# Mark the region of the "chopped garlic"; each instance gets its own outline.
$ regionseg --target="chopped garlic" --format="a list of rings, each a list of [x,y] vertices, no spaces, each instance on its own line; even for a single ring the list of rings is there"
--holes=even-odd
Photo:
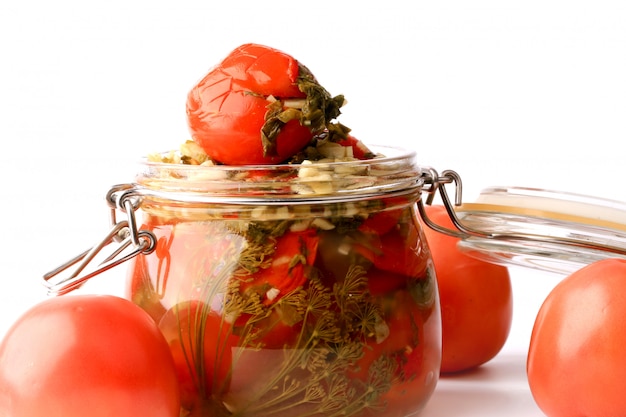
[[[301,232],[306,230],[310,227],[311,223],[310,219],[305,221],[298,221],[291,224],[290,229],[293,232]]]
[[[390,331],[388,324],[381,318],[379,317],[376,321],[374,328],[376,340],[377,343],[381,343],[389,337]]]
[[[318,217],[313,220],[311,224],[313,226],[323,230],[331,230],[335,228],[334,224],[328,220],[324,218]]]
[[[274,300],[280,293],[280,290],[276,288],[272,288],[266,292],[266,298],[270,301]]]

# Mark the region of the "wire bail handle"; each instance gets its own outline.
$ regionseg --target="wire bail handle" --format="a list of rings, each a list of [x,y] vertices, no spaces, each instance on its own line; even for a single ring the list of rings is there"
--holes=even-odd
[[[112,227],[108,234],[97,244],[53,270],[42,276],[49,295],[63,295],[80,287],[84,282],[97,275],[123,263],[140,254],[148,254],[154,251],[156,244],[156,238],[152,232],[138,229],[136,221],[135,212],[139,207],[141,200],[140,196],[136,193],[133,185],[127,184],[114,185],[107,194],[106,200],[111,210],[111,215],[110,219]],[[112,252],[104,257],[99,263],[95,259],[98,255],[102,255],[103,250],[111,244],[115,244]],[[74,271],[68,276],[59,278],[60,274],[75,266]],[[119,210],[126,214],[126,219],[118,221],[116,213]],[[86,267],[96,263],[95,269],[86,272]]]
[[[510,238],[523,238],[521,235],[488,233],[469,227],[462,222],[457,215],[455,208],[462,205],[462,181],[460,175],[456,172],[452,170],[444,170],[440,175],[436,170],[431,167],[426,167],[422,173],[422,177],[424,185],[422,191],[428,194],[425,203],[422,198],[417,201],[418,212],[426,225],[432,229],[438,232],[462,239],[466,239],[470,237],[477,237],[489,239]],[[428,217],[425,209],[425,205],[431,205],[437,193],[439,193],[444,207],[455,228],[455,229],[446,228],[435,223]],[[449,196],[445,186],[450,184],[454,184],[454,202]]]

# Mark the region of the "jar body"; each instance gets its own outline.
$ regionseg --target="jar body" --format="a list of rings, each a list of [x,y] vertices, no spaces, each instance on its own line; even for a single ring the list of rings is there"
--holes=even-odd
[[[274,203],[270,205],[206,204],[194,205],[175,203],[162,199],[144,199],[141,207],[142,229],[152,231],[158,242],[153,253],[136,257],[130,263],[127,296],[153,316],[168,341],[177,364],[183,409],[181,415],[204,416],[373,416],[383,412],[386,417],[405,417],[419,412],[430,398],[438,379],[441,356],[441,324],[437,287],[430,254],[416,216],[413,197],[394,195],[371,199],[306,204]]]

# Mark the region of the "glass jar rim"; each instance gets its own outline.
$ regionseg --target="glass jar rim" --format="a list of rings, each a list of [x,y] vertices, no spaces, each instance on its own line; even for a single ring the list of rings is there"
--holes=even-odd
[[[230,165],[196,165],[177,163],[155,162],[146,157],[139,161],[140,169],[135,178],[136,191],[143,196],[168,199],[184,202],[248,204],[305,204],[373,199],[387,196],[414,195],[413,202],[419,197],[423,186],[422,169],[416,164],[416,151],[390,146],[369,146],[377,157],[364,160],[325,160],[295,164],[259,165],[234,166]]]

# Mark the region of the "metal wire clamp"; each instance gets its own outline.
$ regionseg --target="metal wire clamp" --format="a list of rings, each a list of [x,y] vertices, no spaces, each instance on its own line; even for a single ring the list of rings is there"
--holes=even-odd
[[[620,256],[626,256],[626,250],[625,246],[591,242],[583,236],[575,235],[565,236],[539,235],[535,233],[511,232],[507,233],[497,232],[488,232],[471,227],[461,221],[456,213],[455,207],[462,205],[462,184],[460,176],[454,171],[450,170],[443,171],[440,176],[433,168],[425,168],[422,174],[424,185],[422,191],[428,194],[425,202],[421,198],[417,203],[418,212],[426,225],[439,232],[463,239],[472,237],[493,240],[516,242],[547,243],[555,245],[563,245],[568,247],[601,251]],[[451,229],[437,225],[428,217],[424,206],[432,204],[433,199],[438,192],[455,229]],[[448,195],[445,187],[450,184],[455,184],[455,195],[454,202]]]
[[[125,184],[112,187],[106,198],[111,211],[111,221],[112,227],[107,235],[97,244],[61,265],[43,276],[44,283],[49,295],[63,295],[80,287],[84,282],[97,275],[125,262],[140,254],[148,254],[155,250],[156,244],[156,238],[152,232],[145,230],[138,230],[135,216],[135,212],[139,206],[140,198],[135,194],[132,185]],[[116,213],[119,209],[126,214],[126,220],[117,220]],[[110,246],[114,245],[113,250],[101,260],[105,248]],[[74,267],[70,274],[64,277],[59,275],[69,270]],[[86,268],[94,264],[95,268],[90,270]]]

